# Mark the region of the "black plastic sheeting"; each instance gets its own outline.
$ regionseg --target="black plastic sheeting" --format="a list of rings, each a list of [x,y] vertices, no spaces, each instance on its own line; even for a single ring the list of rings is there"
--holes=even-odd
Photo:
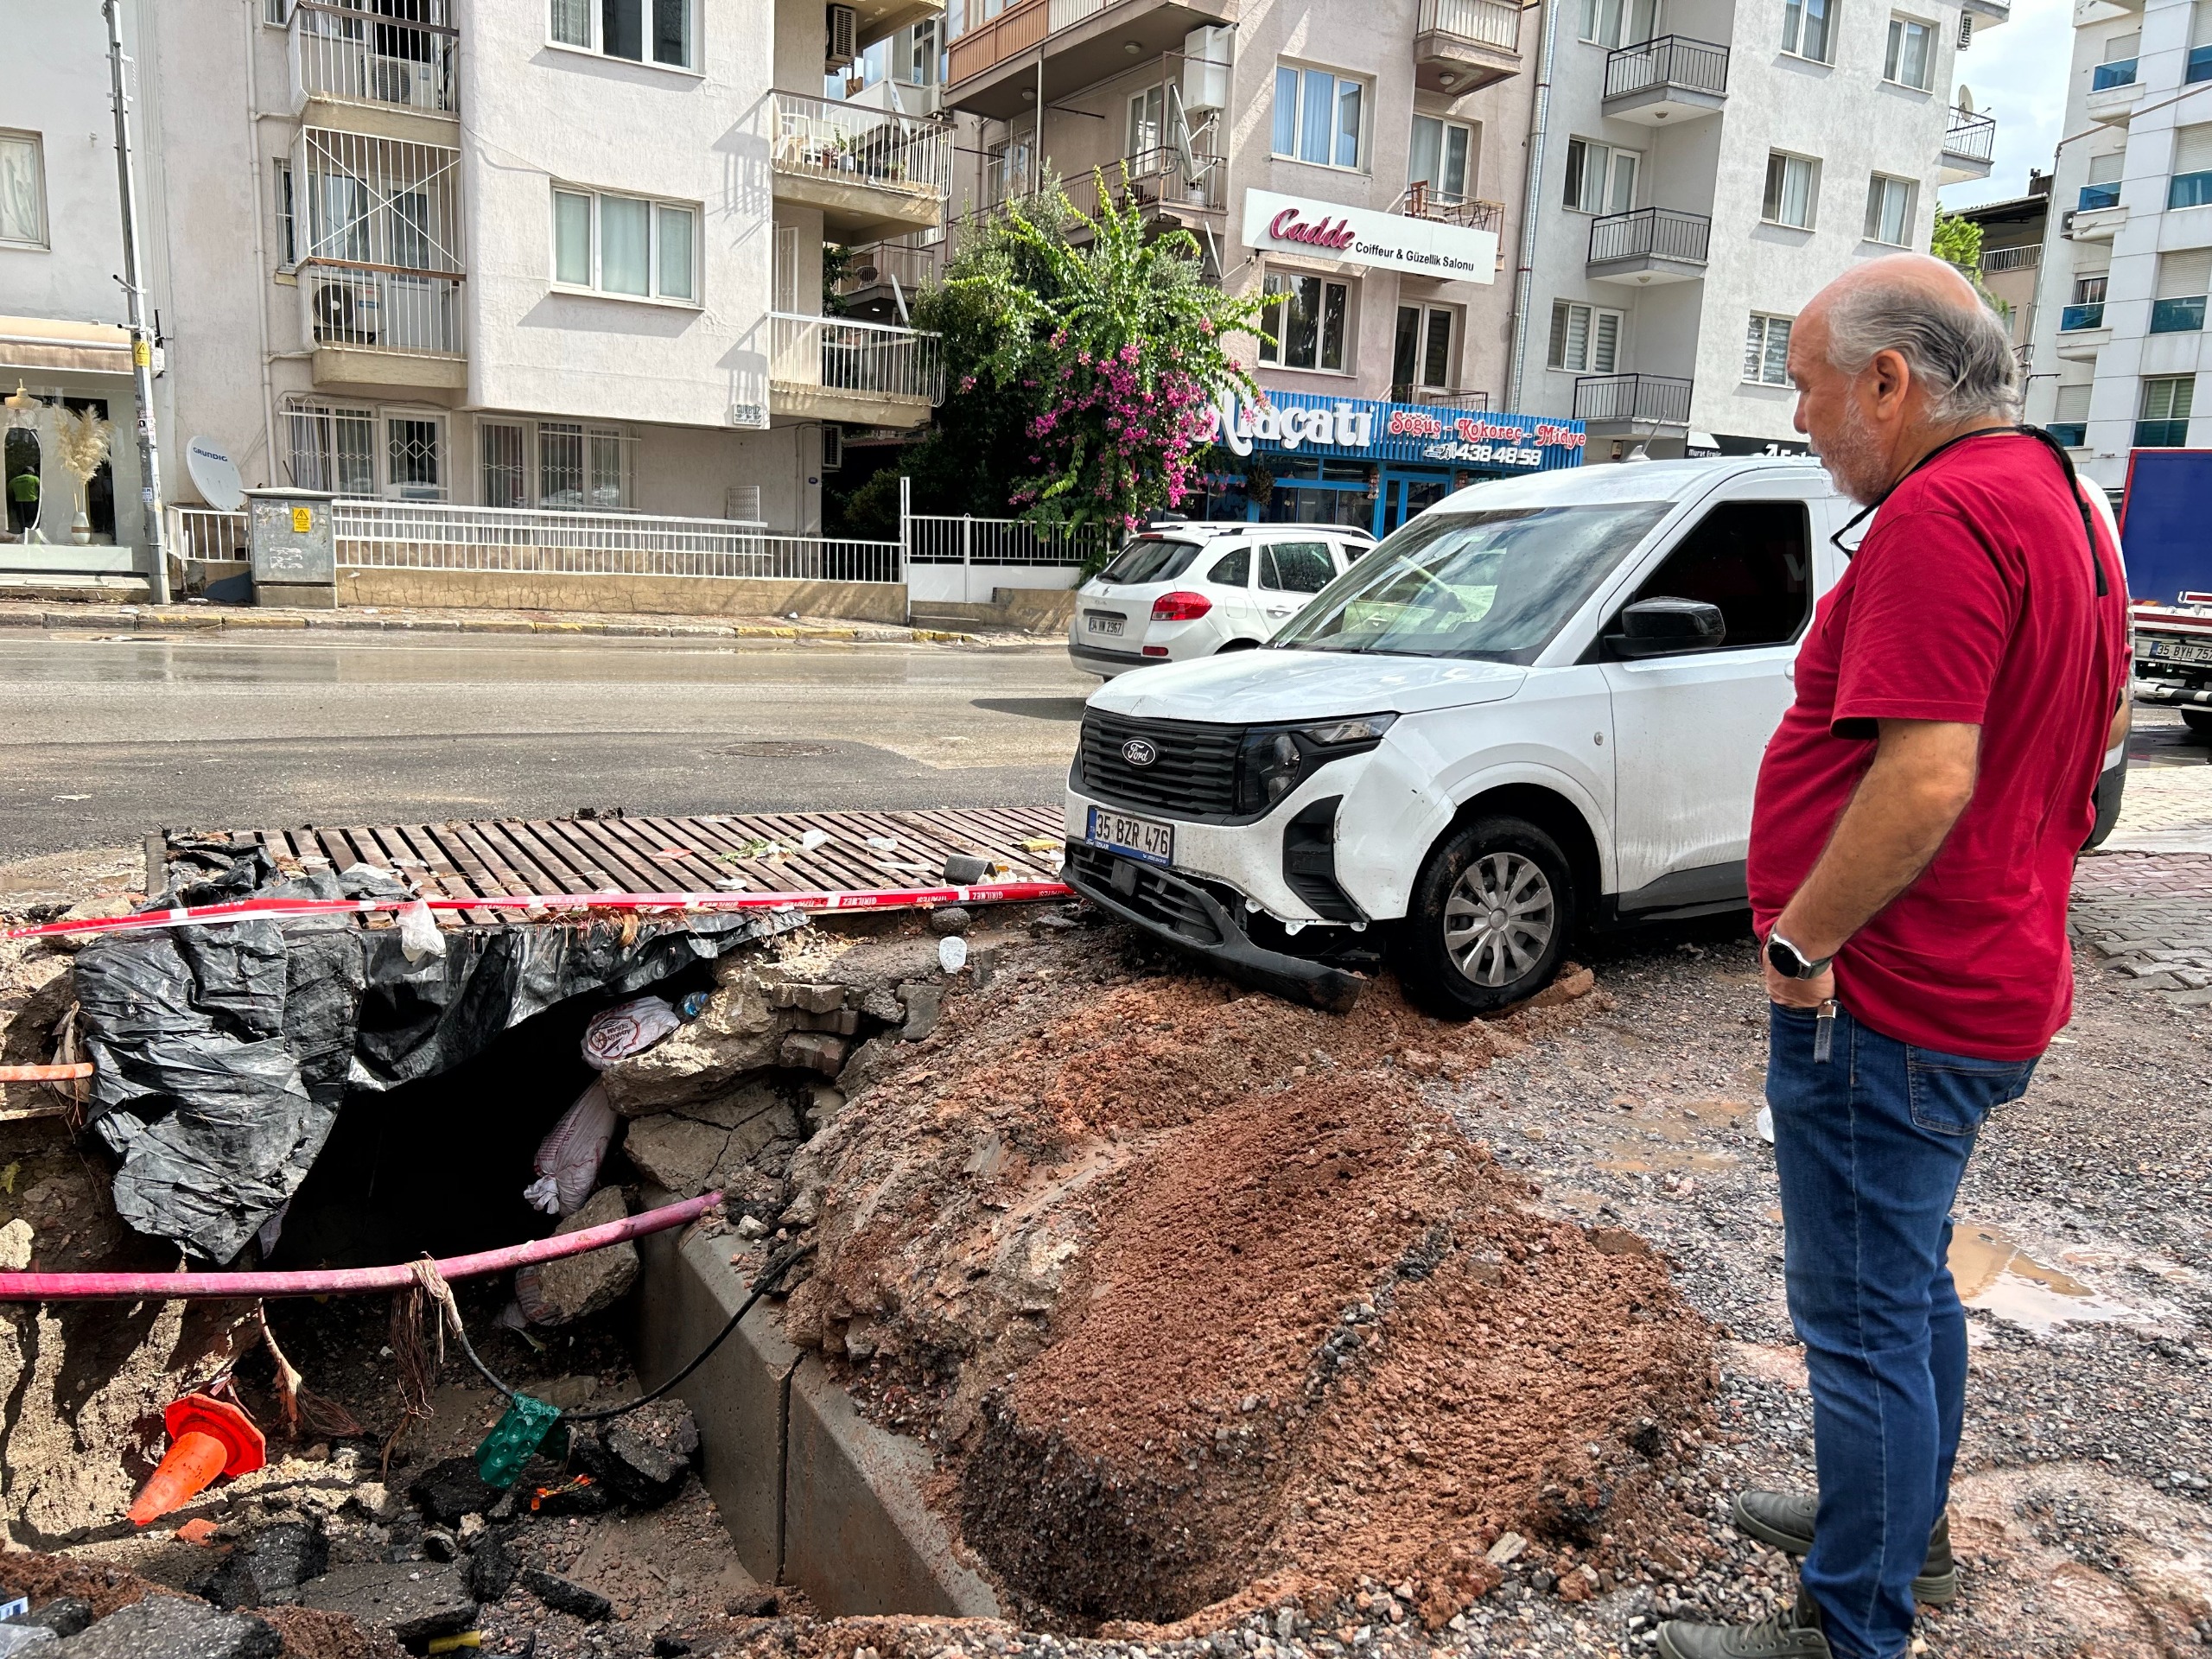
[[[74,980],[82,1028],[95,1070],[87,1122],[118,1159],[113,1199],[126,1224],[209,1263],[229,1263],[301,1185],[349,1090],[383,1091],[434,1075],[482,1052],[502,1032],[568,998],[593,992],[635,993],[697,962],[804,923],[798,912],[729,912],[661,920],[625,918],[443,931],[445,954],[410,961],[397,927],[365,929],[348,918],[261,920],[99,936],[77,955]],[[222,842],[182,849],[209,874],[174,882],[153,907],[206,905],[245,897],[398,896],[408,890],[383,871],[283,877],[259,849],[241,854]]]

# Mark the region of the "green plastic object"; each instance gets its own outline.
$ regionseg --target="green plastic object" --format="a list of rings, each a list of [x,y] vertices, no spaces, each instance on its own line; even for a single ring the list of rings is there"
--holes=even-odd
[[[562,1419],[563,1409],[549,1402],[517,1392],[506,1411],[475,1451],[480,1473],[487,1484],[504,1490],[512,1488],[524,1466]]]

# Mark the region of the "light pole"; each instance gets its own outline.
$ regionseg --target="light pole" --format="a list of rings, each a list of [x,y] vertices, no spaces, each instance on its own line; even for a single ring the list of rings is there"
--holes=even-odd
[[[170,596],[161,518],[161,482],[153,399],[152,333],[147,324],[145,295],[140,272],[138,226],[118,0],[103,0],[102,11],[107,24],[120,198],[124,262],[122,281],[127,297],[136,403],[136,422],[140,464],[143,533],[149,556],[149,595],[155,604],[167,604]]]

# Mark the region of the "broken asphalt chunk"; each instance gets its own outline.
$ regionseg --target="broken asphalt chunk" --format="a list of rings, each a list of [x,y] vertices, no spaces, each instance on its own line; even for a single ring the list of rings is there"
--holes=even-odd
[[[268,1622],[245,1614],[219,1612],[202,1602],[156,1593],[101,1618],[78,1635],[36,1650],[54,1659],[280,1659],[284,1645],[277,1631]]]
[[[613,1607],[607,1597],[583,1586],[536,1568],[525,1569],[520,1576],[523,1586],[550,1609],[589,1622],[605,1621],[612,1617]]]
[[[412,1561],[342,1566],[301,1587],[300,1604],[308,1607],[345,1614],[370,1627],[388,1629],[396,1640],[406,1645],[472,1627],[478,1606],[455,1567]]]

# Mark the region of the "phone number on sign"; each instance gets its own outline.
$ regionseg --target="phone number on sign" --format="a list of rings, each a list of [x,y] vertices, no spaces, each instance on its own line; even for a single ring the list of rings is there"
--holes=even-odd
[[[1535,468],[1541,464],[1541,450],[1535,448],[1450,442],[1426,445],[1422,452],[1425,459]]]

